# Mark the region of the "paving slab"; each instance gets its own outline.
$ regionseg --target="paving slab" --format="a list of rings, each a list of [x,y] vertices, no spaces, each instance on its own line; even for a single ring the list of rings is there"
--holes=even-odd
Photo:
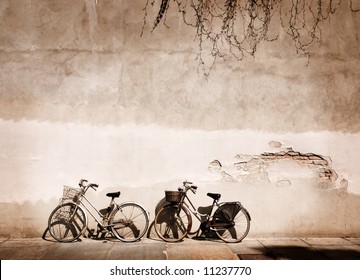
[[[302,240],[312,246],[316,250],[330,259],[337,260],[360,260],[360,238],[303,238]]]
[[[246,260],[266,260],[273,259],[270,255],[269,257],[269,252],[266,248],[262,243],[255,239],[246,239],[239,243],[237,243],[227,244],[228,247],[236,254],[239,259]]]
[[[328,258],[334,260],[360,260],[360,246],[358,245],[345,246],[335,245],[318,245],[312,247],[319,252],[320,252]]]
[[[270,238],[266,239],[258,239],[259,242],[267,248],[270,247],[279,246],[283,246],[283,247],[287,246],[298,247],[308,247],[309,245],[300,239],[296,238]]]
[[[175,243],[168,243],[166,253],[168,260],[238,260],[238,258],[234,252],[225,244],[222,242],[202,241],[186,240],[185,242]]]
[[[359,245],[360,245],[360,238],[346,238],[346,240],[347,240],[354,244]]]
[[[78,260],[151,260],[267,260],[271,259],[278,260],[351,260],[360,260],[360,238],[268,238],[254,239],[248,238],[239,243],[231,244],[216,240],[202,240],[186,238],[181,242],[175,243],[167,243],[161,240],[156,240],[144,237],[140,242],[127,243],[114,239],[97,239],[81,238],[80,241],[69,243],[60,243],[53,240],[45,240],[40,238],[30,239],[4,239],[0,239],[0,260],[7,260]]]
[[[315,249],[309,244],[300,239],[294,238],[283,238],[279,239],[273,238],[275,239],[263,239],[259,240],[265,247],[267,251],[267,255],[274,259],[279,260],[319,260],[330,259],[325,255],[319,251]]]
[[[313,248],[330,259],[337,260],[356,260],[360,259],[360,238],[302,238],[303,241],[309,244]]]
[[[159,242],[150,242],[147,240],[139,242],[129,244],[122,242],[123,243],[118,242],[114,244],[111,250],[108,255],[107,259],[116,260],[166,260],[166,243],[158,241]]]
[[[5,260],[3,259],[19,260],[34,259],[32,260],[42,259],[45,254],[52,251],[56,247],[56,243],[52,242],[47,242],[41,239],[5,239],[0,244],[0,259]]]
[[[111,250],[114,245],[112,243],[108,243],[95,240],[86,239],[82,239],[82,241],[67,243],[56,243],[56,246],[51,249],[53,250],[48,250],[42,257],[42,259],[53,260],[103,260],[108,258],[108,254]]]
[[[237,254],[263,254],[267,251],[265,247],[262,243],[255,239],[248,239],[243,241],[239,243],[231,243],[227,244],[230,249]]]
[[[269,255],[265,254],[239,254],[237,255],[240,260],[274,260],[275,258]]]
[[[331,259],[331,258],[319,251],[311,247],[298,246],[275,246],[269,248],[269,256],[276,260],[324,260]]]
[[[301,240],[312,246],[320,245],[335,246],[347,246],[352,245],[354,244],[350,241],[344,238],[302,238]]]

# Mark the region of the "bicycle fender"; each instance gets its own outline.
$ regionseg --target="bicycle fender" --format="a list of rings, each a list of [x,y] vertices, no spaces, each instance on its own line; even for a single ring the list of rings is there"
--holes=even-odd
[[[237,203],[241,208],[242,209],[244,210],[250,221],[251,221],[251,217],[247,209],[244,207],[243,206],[241,203],[242,202],[236,201],[232,202],[223,202],[219,204],[219,208],[220,207],[228,203]]]
[[[245,212],[247,215],[249,219],[249,221],[251,221],[251,217],[247,209],[243,207],[242,208]]]

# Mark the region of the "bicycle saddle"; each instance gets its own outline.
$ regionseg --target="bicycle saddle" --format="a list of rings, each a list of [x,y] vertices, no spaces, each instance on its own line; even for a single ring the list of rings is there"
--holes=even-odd
[[[207,197],[208,196],[214,199],[215,200],[216,200],[220,199],[221,195],[222,194],[216,193],[207,193]]]
[[[113,198],[118,198],[120,195],[120,191],[116,192],[107,193],[106,196]]]

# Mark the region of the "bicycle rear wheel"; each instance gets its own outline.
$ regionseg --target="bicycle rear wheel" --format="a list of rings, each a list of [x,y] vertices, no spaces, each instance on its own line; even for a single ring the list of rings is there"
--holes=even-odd
[[[79,238],[82,233],[85,229],[87,224],[87,218],[83,210],[75,204],[70,202],[57,206],[52,212],[49,217],[48,224],[48,228],[51,235],[54,239],[60,242],[71,242]]]
[[[157,214],[155,218],[154,224],[155,226],[155,230],[158,236],[163,240],[167,242],[176,242],[181,240],[190,232],[192,224],[191,216],[185,208],[180,206],[176,204],[171,204],[163,207]]]
[[[246,209],[245,208],[241,208],[236,215],[233,220],[234,225],[232,227],[224,228],[215,228],[216,235],[222,240],[225,242],[230,243],[234,243],[242,241],[247,235],[250,229],[250,217]]]
[[[149,219],[148,214],[145,209],[141,206],[135,203],[126,203],[118,206],[114,211],[109,221],[109,225],[112,225],[112,231],[116,238],[122,241],[127,242],[132,242],[136,241],[140,239],[144,236],[148,229],[149,225]]]

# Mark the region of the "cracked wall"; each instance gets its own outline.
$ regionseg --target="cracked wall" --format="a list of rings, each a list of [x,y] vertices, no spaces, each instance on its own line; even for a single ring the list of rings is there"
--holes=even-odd
[[[32,119],[47,121],[78,121],[96,124],[120,124],[131,121],[142,123],[157,123],[165,126],[211,130],[222,129],[256,129],[270,131],[319,131],[324,130],[350,132],[359,132],[359,57],[358,38],[359,15],[350,12],[346,3],[342,3],[334,17],[322,27],[323,40],[311,49],[312,56],[308,64],[307,58],[297,54],[291,43],[279,28],[279,40],[259,47],[257,56],[240,62],[231,60],[219,61],[208,81],[199,73],[196,58],[197,44],[193,39],[192,29],[182,24],[179,15],[174,11],[167,15],[168,28],[162,25],[155,31],[146,30],[141,37],[144,1],[104,1],[82,0],[61,2],[40,0],[35,1],[3,1],[0,5],[0,34],[1,90],[0,117],[7,120]]]
[[[291,147],[278,152],[265,152],[258,155],[247,155],[239,154],[235,156],[236,162],[231,166],[223,166],[219,160],[214,160],[210,163],[208,168],[211,173],[218,173],[223,181],[236,182],[270,182],[278,186],[291,186],[291,180],[304,179],[309,179],[313,181],[314,186],[325,189],[340,187],[346,190],[348,183],[343,177],[336,187],[336,182],[338,178],[336,171],[331,167],[331,159],[324,156],[312,153],[303,153],[293,150]],[[287,176],[283,171],[289,169]],[[276,174],[276,178],[269,173]]]
[[[108,190],[122,190],[122,199],[142,202],[152,212],[165,189],[176,189],[185,178],[199,185],[199,192],[194,199],[201,205],[207,204],[206,191],[219,191],[225,200],[240,199],[253,216],[252,235],[342,235],[357,235],[360,231],[357,215],[360,190],[359,159],[360,110],[359,14],[350,13],[344,0],[333,18],[322,28],[323,40],[312,48],[310,61],[295,52],[290,42],[279,29],[279,40],[261,45],[255,58],[248,58],[241,62],[227,60],[218,62],[208,81],[199,73],[196,58],[197,46],[191,29],[185,26],[176,12],[168,12],[167,19],[168,27],[161,25],[153,32],[147,29],[141,37],[144,1],[118,1],[72,0],[56,1],[0,0],[0,166],[2,182],[0,189],[0,236],[41,236],[51,209],[55,206],[63,185],[75,186],[81,177],[100,184],[101,192],[91,195],[99,207],[105,202],[104,193]],[[222,165],[212,164],[208,170],[209,163],[215,159]],[[14,217],[15,208],[21,214]]]

